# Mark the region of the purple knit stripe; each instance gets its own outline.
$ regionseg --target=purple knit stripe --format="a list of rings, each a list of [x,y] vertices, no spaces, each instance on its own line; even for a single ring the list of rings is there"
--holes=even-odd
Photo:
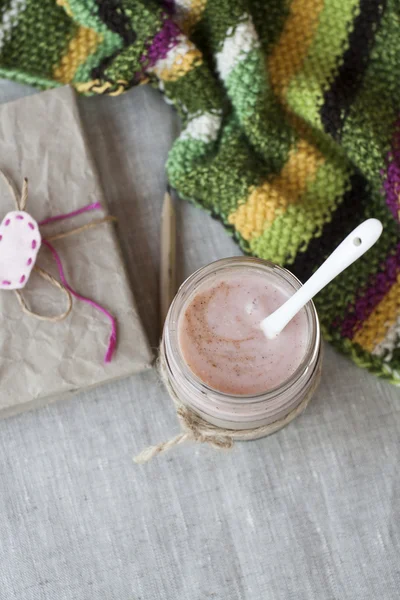
[[[160,31],[156,34],[148,47],[146,52],[141,58],[141,62],[145,63],[147,68],[154,66],[158,60],[165,58],[170,50],[172,48],[178,44],[178,37],[181,33],[177,25],[170,19],[166,18]]]
[[[394,133],[392,141],[392,149],[388,154],[387,159],[388,165],[386,173],[383,173],[384,177],[386,175],[383,186],[386,197],[386,202],[396,220],[400,220],[399,214],[400,208],[400,119],[394,123]]]
[[[388,255],[384,265],[384,270],[372,276],[368,287],[362,295],[352,304],[348,306],[347,314],[341,324],[341,336],[352,339],[356,333],[362,326],[365,321],[388,292],[397,279],[398,274],[400,271],[400,243],[398,243],[395,254]]]

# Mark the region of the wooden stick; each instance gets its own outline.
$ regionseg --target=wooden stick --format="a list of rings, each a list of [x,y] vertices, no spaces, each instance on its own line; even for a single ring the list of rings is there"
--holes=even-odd
[[[176,293],[176,217],[174,205],[170,194],[166,192],[164,198],[161,220],[161,246],[160,269],[160,308],[161,330],[162,330],[170,305]]]

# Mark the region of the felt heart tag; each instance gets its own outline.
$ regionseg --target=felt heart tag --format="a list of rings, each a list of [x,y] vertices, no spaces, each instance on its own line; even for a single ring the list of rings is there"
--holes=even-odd
[[[37,257],[41,244],[41,237],[38,225],[34,219],[26,212],[22,211],[14,211],[7,214],[0,225],[0,289],[6,289],[10,290],[21,289],[26,285]]]

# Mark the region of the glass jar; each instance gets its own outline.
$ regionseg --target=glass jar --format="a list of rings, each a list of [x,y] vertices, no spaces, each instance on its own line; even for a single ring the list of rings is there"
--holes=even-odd
[[[208,386],[192,372],[185,361],[180,348],[178,336],[179,320],[196,293],[205,283],[212,283],[213,278],[231,270],[239,269],[254,270],[266,276],[270,282],[274,281],[290,295],[301,287],[301,282],[289,271],[273,263],[254,258],[244,257],[234,257],[217,261],[201,268],[189,277],[180,287],[167,315],[161,345],[160,356],[168,386],[179,401],[207,422],[224,429],[237,430],[254,429],[282,421],[282,426],[292,419],[287,419],[288,415],[296,413],[302,402],[305,406],[319,381],[321,366],[321,343],[319,322],[314,303],[310,302],[305,306],[308,334],[305,352],[301,363],[290,377],[279,386],[257,395],[235,395],[223,393]]]

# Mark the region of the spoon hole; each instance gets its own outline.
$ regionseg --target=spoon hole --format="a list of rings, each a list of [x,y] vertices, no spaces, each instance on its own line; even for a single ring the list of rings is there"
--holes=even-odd
[[[360,246],[362,242],[361,238],[360,237],[356,237],[355,239],[354,237],[353,244],[356,246]]]

